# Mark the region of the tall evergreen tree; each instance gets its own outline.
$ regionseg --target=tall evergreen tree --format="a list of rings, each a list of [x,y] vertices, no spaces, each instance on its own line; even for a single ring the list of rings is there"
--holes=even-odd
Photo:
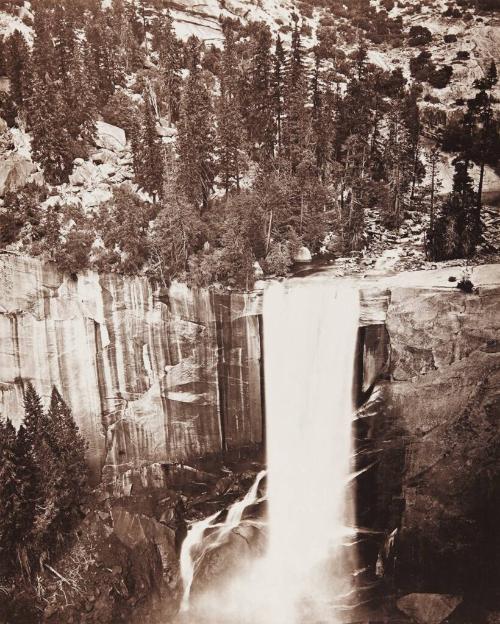
[[[45,179],[51,184],[60,184],[67,181],[72,170],[74,157],[73,152],[74,141],[70,135],[64,123],[67,113],[67,107],[62,94],[55,83],[46,83],[43,78],[36,76],[33,85],[32,107],[30,115],[30,127],[32,134],[32,152],[35,158],[43,167]]]
[[[146,89],[144,93],[144,110],[142,122],[139,129],[132,142],[133,152],[133,158],[135,177],[140,187],[151,195],[155,202],[162,191],[163,185],[164,163],[164,155],[161,140],[156,131],[156,116],[153,101],[154,94],[151,89]]]
[[[407,201],[407,196],[410,190],[412,178],[415,167],[415,157],[414,153],[415,147],[412,141],[412,137],[404,118],[403,103],[399,101],[394,103],[388,117],[388,137],[384,159],[388,175],[388,194],[384,217],[385,224],[389,227],[399,227],[403,217],[403,210]]]
[[[283,142],[285,154],[291,165],[292,173],[296,171],[306,144],[309,121],[306,107],[307,101],[307,79],[303,56],[303,51],[299,26],[296,19],[292,37],[291,47],[286,67],[284,107]]]
[[[0,516],[0,559],[4,574],[11,572],[15,562],[16,554],[16,545],[20,537],[18,533],[19,513],[22,508],[22,501],[19,497],[21,493],[21,486],[16,459],[16,433],[11,421],[7,419],[6,421],[0,420],[0,503],[2,512]]]
[[[197,210],[186,198],[177,185],[177,164],[172,150],[168,150],[166,158],[166,172],[160,210],[151,230],[149,240],[151,274],[164,286],[168,286],[171,280],[184,275],[188,268],[188,258],[204,243],[204,227]]]
[[[202,211],[206,210],[213,185],[215,174],[214,149],[216,140],[215,136],[214,117],[210,92],[204,80],[199,63],[199,41],[195,38],[191,38],[188,42],[188,53],[190,57],[189,75],[186,81],[181,103],[181,110],[178,128],[179,174],[181,186],[189,200]]]
[[[40,4],[35,12],[34,27],[34,37],[32,55],[32,69],[29,104],[27,108],[29,126],[32,136],[32,152],[35,158],[42,166],[46,180],[52,184],[59,184],[67,181],[73,166],[74,139],[67,129],[68,109],[63,93],[61,67],[52,35],[54,20],[54,11],[52,7]],[[69,62],[68,55],[64,54],[65,60]],[[70,81],[69,74],[64,80]]]
[[[63,400],[55,386],[52,391],[50,404],[47,416],[47,423],[51,438],[51,447],[59,462],[55,505],[56,511],[51,530],[60,535],[69,532],[80,518],[79,506],[87,493],[88,469],[85,458],[87,445],[80,433],[69,408]]]
[[[179,111],[182,79],[181,74],[181,44],[176,36],[171,15],[168,13],[159,16],[155,23],[154,38],[155,47],[158,51],[160,66],[165,92],[166,115],[168,123],[177,122],[179,117]]]
[[[257,147],[256,157],[264,162],[274,156],[275,138],[275,126],[273,106],[273,59],[271,51],[272,38],[269,26],[259,23],[255,37],[250,64],[249,79],[250,83],[249,90],[250,101],[248,107],[247,123],[250,142]],[[278,107],[281,108],[280,97],[275,93],[275,101]],[[278,68],[278,74],[277,79],[282,70]],[[279,91],[281,86],[276,85]]]
[[[116,54],[117,62],[126,74],[136,70],[142,66],[144,53],[140,46],[140,42],[137,37],[137,32],[135,28],[136,17],[134,4],[125,2],[125,0],[113,0],[111,11],[109,18],[111,30],[113,38],[113,46]]]
[[[272,81],[272,97],[276,130],[276,138],[278,153],[280,153],[283,145],[283,125],[285,86],[285,70],[286,56],[280,36],[278,33],[275,49],[273,63],[274,63]]]
[[[477,199],[473,189],[473,183],[469,173],[469,162],[463,158],[457,158],[454,162],[455,171],[452,191],[447,198],[434,222],[434,227],[429,229],[427,237],[427,250],[430,257],[434,260],[442,260],[469,257],[475,250],[479,237],[480,229],[479,216],[477,210]]]
[[[10,36],[6,38],[4,45],[5,63],[5,69],[10,81],[10,94],[12,99],[18,108],[23,107],[24,102],[29,96],[30,50],[24,37],[17,29]]]
[[[244,133],[243,121],[239,106],[238,89],[239,85],[237,56],[234,33],[231,22],[223,23],[224,45],[222,57],[220,83],[221,91],[218,108],[217,141],[218,171],[222,179],[222,185],[226,194],[234,187],[239,190],[241,177],[244,167],[245,160],[243,155]]]
[[[476,95],[468,103],[468,109],[476,120],[471,150],[471,158],[479,168],[479,177],[477,193],[477,202],[478,220],[480,217],[484,180],[485,166],[489,165],[493,167],[497,167],[500,157],[500,128],[498,119],[495,113],[495,101],[492,91],[498,80],[496,65],[492,60],[484,78],[475,81],[474,86],[477,91]]]
[[[425,171],[420,156],[421,127],[420,110],[418,104],[418,99],[420,92],[416,85],[412,85],[409,91],[404,95],[402,105],[402,112],[403,120],[407,133],[408,146],[407,144],[408,154],[412,162],[411,181],[410,204],[413,202],[417,183],[422,181]]]

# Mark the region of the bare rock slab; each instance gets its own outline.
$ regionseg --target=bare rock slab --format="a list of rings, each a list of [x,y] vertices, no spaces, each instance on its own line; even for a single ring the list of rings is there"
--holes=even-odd
[[[462,601],[462,597],[453,595],[445,594],[419,593],[411,593],[398,600],[397,605],[398,609],[418,624],[441,624],[457,607]]]

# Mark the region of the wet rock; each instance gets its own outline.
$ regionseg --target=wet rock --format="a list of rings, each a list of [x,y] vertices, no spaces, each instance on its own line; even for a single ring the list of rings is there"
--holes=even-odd
[[[403,597],[397,601],[397,605],[398,609],[407,615],[418,624],[441,624],[456,608],[462,601],[462,597],[442,594],[418,593],[413,593]]]
[[[219,546],[208,550],[204,553],[201,559],[193,581],[192,592],[193,597],[200,593],[222,585],[225,579],[231,578],[235,571],[239,572],[244,568],[245,564],[250,562],[253,554],[257,551],[258,547],[260,531],[254,527],[246,527],[240,526],[228,535],[225,542]]]

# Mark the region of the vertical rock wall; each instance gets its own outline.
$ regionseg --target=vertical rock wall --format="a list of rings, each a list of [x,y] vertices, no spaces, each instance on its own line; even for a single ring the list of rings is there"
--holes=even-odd
[[[48,400],[52,386],[57,386],[70,405],[80,428],[89,442],[89,457],[96,477],[105,466],[105,476],[112,477],[145,463],[182,461],[261,442],[260,349],[256,296],[251,294],[218,295],[205,290],[190,290],[185,285],[173,284],[167,292],[154,292],[148,280],[89,272],[74,279],[35,259],[4,254],[0,256],[0,415],[19,423],[23,416],[22,395],[23,383],[30,379],[44,400]]]

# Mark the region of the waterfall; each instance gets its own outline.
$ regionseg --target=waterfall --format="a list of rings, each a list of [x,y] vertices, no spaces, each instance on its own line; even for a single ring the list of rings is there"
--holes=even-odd
[[[341,593],[349,591],[349,572],[345,568],[344,544],[353,534],[353,510],[345,494],[351,473],[353,408],[352,397],[354,363],[359,317],[359,295],[357,290],[341,282],[307,280],[302,282],[274,284],[266,291],[264,301],[264,339],[266,394],[266,431],[268,482],[268,550],[265,563],[266,573],[272,582],[273,624],[308,621],[300,612],[310,610],[312,618],[322,617],[322,612],[330,608]]]
[[[241,564],[241,574],[232,574],[229,582],[202,597],[200,612],[188,623],[215,622],[219,624],[333,624],[352,593],[351,578],[356,566],[354,549],[355,539],[353,502],[347,491],[357,475],[352,472],[353,376],[359,315],[359,293],[348,282],[315,279],[272,284],[265,292],[263,309],[266,418],[267,482],[267,551],[249,566]],[[259,483],[265,474],[261,471],[246,496],[228,510],[225,522],[216,523],[218,513],[192,525],[181,551],[181,569],[184,585],[183,611],[188,611],[190,590],[196,567],[204,553],[223,544],[233,529],[240,524],[244,509],[257,500]],[[210,526],[210,535],[204,537]]]
[[[252,486],[243,499],[237,501],[229,508],[224,522],[213,524],[221,512],[217,512],[202,520],[193,523],[189,528],[188,533],[182,545],[180,556],[180,572],[183,584],[183,595],[180,609],[183,613],[189,609],[190,592],[197,565],[205,553],[222,545],[231,531],[239,526],[245,509],[258,501],[258,490],[260,483],[266,474],[264,470],[259,472]],[[208,542],[204,541],[205,531],[211,527],[213,531]]]

